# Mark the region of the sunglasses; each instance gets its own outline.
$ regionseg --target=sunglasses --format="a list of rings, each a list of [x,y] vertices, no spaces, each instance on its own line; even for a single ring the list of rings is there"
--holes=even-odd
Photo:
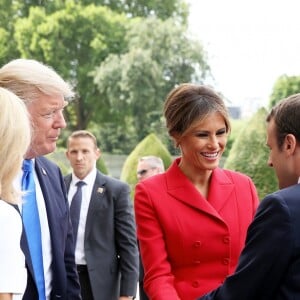
[[[143,169],[138,171],[137,170],[137,175],[142,176],[146,174],[149,170],[150,169]]]
[[[137,171],[137,175],[142,176],[146,174],[149,170],[152,170],[156,168],[154,167],[148,169],[144,169]]]

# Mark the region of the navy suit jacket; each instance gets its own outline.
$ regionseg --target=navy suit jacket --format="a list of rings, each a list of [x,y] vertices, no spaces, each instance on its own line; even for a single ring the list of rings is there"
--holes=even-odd
[[[88,210],[84,238],[84,248],[86,261],[94,299],[97,300],[116,300],[121,296],[135,296],[137,287],[139,268],[139,263],[135,223],[132,202],[130,198],[130,189],[128,185],[121,181],[103,174],[98,171],[93,188]],[[68,191],[69,189],[72,177],[70,174],[65,177],[65,181]]]
[[[43,157],[37,157],[35,160],[35,169],[43,195],[45,202],[48,220],[51,241],[52,253],[52,281],[51,300],[81,300],[80,287],[75,263],[74,252],[74,244],[71,224],[70,219],[65,187],[62,175],[59,168],[53,163]],[[22,300],[38,300],[37,288],[34,281],[32,264],[25,233],[23,229],[21,242],[21,246],[25,256],[28,277],[27,286]]]
[[[300,185],[298,184],[281,190],[267,196],[261,203],[257,211],[255,218],[249,228],[245,247],[240,257],[238,267],[234,275],[228,277],[222,286],[197,300],[293,300],[300,299]]]

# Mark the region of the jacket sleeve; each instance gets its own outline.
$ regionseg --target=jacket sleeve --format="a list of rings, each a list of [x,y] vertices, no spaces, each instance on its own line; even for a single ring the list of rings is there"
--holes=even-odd
[[[115,197],[115,210],[114,214],[115,220],[115,229],[117,250],[120,258],[121,281],[120,292],[120,296],[135,296],[136,292],[139,272],[139,255],[137,243],[135,222],[134,218],[132,202],[130,196],[130,189],[128,185],[124,183],[119,183],[119,188],[115,189],[116,192]]]
[[[135,207],[135,214],[137,226],[138,238],[139,239],[141,255],[145,271],[144,287],[151,300],[180,300],[177,292],[174,286],[174,277],[172,273],[170,264],[167,260],[167,253],[163,236],[163,231],[155,214],[155,210],[151,203],[150,197],[143,183],[140,183],[136,186],[134,203]]]
[[[64,258],[67,280],[67,300],[81,300],[79,280],[76,268],[75,259],[74,248],[75,250],[74,243],[73,232],[70,218],[69,213],[69,208],[67,198],[67,194],[65,185],[62,174],[59,169],[59,176],[60,182],[64,196],[65,203],[68,214],[67,223],[67,233],[65,245]]]
[[[62,297],[68,300],[81,300],[80,288],[78,276],[76,268],[74,250],[74,245],[72,229],[69,214],[69,208],[66,193],[65,184],[60,170],[57,165],[43,157],[36,158],[36,169],[39,180],[47,208],[48,223],[51,237],[52,253],[52,286],[51,297],[54,298]]]
[[[293,239],[292,234],[293,232],[289,210],[284,200],[277,194],[271,194],[262,201],[256,213],[255,217],[248,230],[245,248],[243,250],[235,273],[227,278],[223,284],[215,290],[197,300],[235,300],[272,299],[276,299],[276,294],[278,294],[278,287],[282,276],[285,272],[292,254],[293,244]]]

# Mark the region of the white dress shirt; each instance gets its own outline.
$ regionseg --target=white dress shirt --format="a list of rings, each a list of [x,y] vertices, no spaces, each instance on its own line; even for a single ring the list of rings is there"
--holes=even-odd
[[[70,184],[69,192],[68,193],[68,197],[69,205],[71,205],[72,198],[77,190],[77,186],[76,185],[78,181],[82,181],[86,182],[82,187],[82,200],[80,212],[80,217],[79,221],[77,237],[75,251],[75,261],[77,265],[86,265],[86,261],[84,251],[84,238],[86,221],[91,197],[93,188],[95,182],[97,171],[96,167],[82,180],[81,180],[74,174],[72,174],[72,180]]]

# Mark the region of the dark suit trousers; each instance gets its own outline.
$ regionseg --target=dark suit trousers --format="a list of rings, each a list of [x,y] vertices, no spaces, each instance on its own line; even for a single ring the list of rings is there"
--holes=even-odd
[[[77,269],[80,283],[82,300],[94,300],[91,287],[88,271],[86,265],[77,265]]]

